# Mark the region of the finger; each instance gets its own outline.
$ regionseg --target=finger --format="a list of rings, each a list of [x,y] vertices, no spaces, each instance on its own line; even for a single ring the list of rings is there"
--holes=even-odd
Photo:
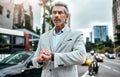
[[[43,53],[42,49],[39,54],[39,55],[42,54],[43,54]]]
[[[48,55],[50,55],[50,51],[49,53],[48,49],[43,49],[43,54]]]
[[[47,58],[47,55],[43,54],[41,54],[41,57],[45,59]]]
[[[40,55],[39,57],[38,55],[37,62],[41,62],[44,61],[44,57],[43,59]]]
[[[41,54],[41,55],[44,60],[45,62],[46,60],[46,62],[50,60],[50,56],[43,54]]]
[[[50,50],[46,49],[45,48],[45,53],[46,51],[47,55],[50,55],[51,54]]]

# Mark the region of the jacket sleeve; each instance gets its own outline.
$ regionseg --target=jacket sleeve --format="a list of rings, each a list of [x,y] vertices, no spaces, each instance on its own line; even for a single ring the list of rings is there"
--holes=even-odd
[[[35,56],[32,60],[33,65],[35,68],[39,68],[43,66],[43,63],[41,63],[43,62],[39,63],[36,61],[36,57]]]
[[[56,68],[62,66],[76,65],[79,65],[85,62],[86,56],[86,52],[84,43],[83,38],[83,34],[80,34],[76,39],[73,45],[73,47],[72,51],[65,53],[54,53],[54,68]]]
[[[40,44],[40,38],[39,41],[37,49],[32,59],[33,66],[37,68],[39,68],[43,66],[42,62],[40,63],[38,63],[36,59],[37,59],[38,56],[41,49]]]

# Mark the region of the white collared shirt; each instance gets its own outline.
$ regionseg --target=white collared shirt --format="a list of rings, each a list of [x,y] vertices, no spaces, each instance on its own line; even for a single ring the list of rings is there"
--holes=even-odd
[[[64,31],[65,26],[58,34],[56,34],[55,29],[54,27],[53,34],[53,51],[55,52],[57,45],[60,40],[60,38],[62,35]]]

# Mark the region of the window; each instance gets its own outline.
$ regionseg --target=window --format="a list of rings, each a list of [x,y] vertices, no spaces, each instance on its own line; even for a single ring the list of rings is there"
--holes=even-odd
[[[10,44],[10,36],[8,35],[0,34],[0,44]]]
[[[9,18],[10,18],[10,12],[11,11],[7,10],[7,14],[6,17]]]
[[[25,53],[21,53],[23,54],[13,54],[5,58],[1,61],[1,63],[14,64],[20,64],[27,60],[30,55]]]
[[[0,15],[2,15],[2,12],[3,8],[4,7],[0,6]]]
[[[25,45],[25,38],[24,37],[20,37],[16,36],[14,40],[15,41],[14,44],[17,45]]]
[[[7,53],[5,52],[10,51],[10,46],[11,48],[10,41],[10,36],[9,35],[1,34],[0,35],[0,54],[3,53]]]

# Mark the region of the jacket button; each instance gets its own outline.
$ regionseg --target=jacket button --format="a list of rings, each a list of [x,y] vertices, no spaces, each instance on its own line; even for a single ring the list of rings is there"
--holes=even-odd
[[[57,66],[61,67],[62,66],[63,68],[64,64],[62,64]]]
[[[52,70],[53,69],[49,69],[50,73]]]

